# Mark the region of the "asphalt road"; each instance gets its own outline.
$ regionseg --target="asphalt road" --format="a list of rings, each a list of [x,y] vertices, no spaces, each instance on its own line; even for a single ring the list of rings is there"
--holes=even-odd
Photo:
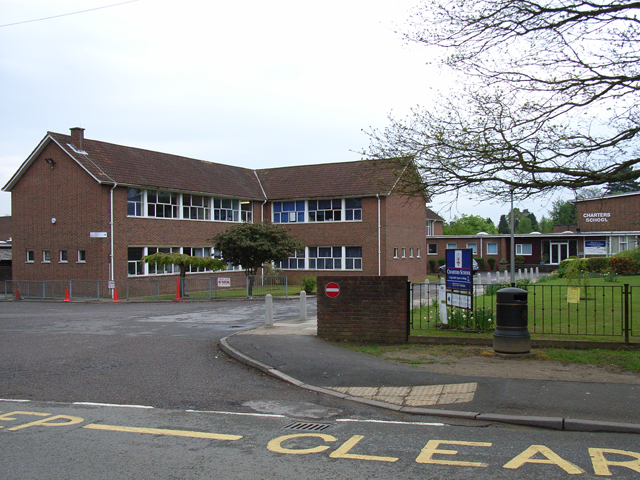
[[[187,303],[175,302],[141,304],[22,302],[0,302],[0,479],[116,478],[192,479],[222,477],[244,479],[282,478],[309,479],[321,478],[527,478],[600,478],[609,472],[616,478],[640,478],[640,452],[637,436],[621,434],[589,434],[518,428],[479,422],[446,421],[401,414],[302,390],[233,361],[217,350],[217,340],[235,331],[264,323],[264,303],[247,301]],[[275,321],[298,317],[298,301],[274,301]],[[315,305],[310,301],[309,314],[315,314]]]

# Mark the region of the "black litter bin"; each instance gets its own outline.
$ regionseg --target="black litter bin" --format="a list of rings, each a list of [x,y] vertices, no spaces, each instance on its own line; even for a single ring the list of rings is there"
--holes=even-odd
[[[531,343],[528,328],[528,291],[517,288],[505,288],[498,291],[496,295],[496,328],[493,338],[493,347],[495,352],[511,354],[529,353]]]

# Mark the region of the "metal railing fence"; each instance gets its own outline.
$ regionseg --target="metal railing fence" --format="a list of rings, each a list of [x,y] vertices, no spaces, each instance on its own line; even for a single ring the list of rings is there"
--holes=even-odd
[[[558,336],[566,336],[605,337],[628,342],[634,337],[640,337],[640,287],[627,284],[588,286],[579,287],[579,297],[570,298],[567,285],[529,284],[518,286],[528,291],[527,300],[528,327],[531,334]],[[467,331],[490,331],[495,328],[496,292],[505,285],[487,284],[474,284],[472,311],[447,307],[447,325],[441,321],[441,309],[438,294],[439,284],[412,284],[410,324],[414,334],[428,334],[428,331],[453,329]]]
[[[63,300],[113,300],[117,292],[118,300],[168,300],[178,297],[178,277],[174,276],[132,278],[110,282],[103,280],[70,280],[66,281],[48,280],[37,281],[9,280],[0,283],[0,297],[5,300],[22,299]],[[201,299],[206,300],[237,297],[241,298],[260,297],[268,295],[288,297],[293,292],[298,293],[301,289],[290,286],[286,276],[228,276],[192,276],[188,275],[180,285],[180,296],[189,299]]]

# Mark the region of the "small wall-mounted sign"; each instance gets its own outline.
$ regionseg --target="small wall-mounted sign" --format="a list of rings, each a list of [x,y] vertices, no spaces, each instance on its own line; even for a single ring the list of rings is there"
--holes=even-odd
[[[231,287],[231,279],[229,278],[219,277],[217,280],[217,286],[220,287]]]
[[[107,238],[107,232],[90,232],[90,238]]]

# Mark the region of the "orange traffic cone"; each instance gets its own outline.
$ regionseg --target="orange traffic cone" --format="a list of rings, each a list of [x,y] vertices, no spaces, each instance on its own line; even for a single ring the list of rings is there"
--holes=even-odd
[[[113,302],[120,302],[117,291],[117,289],[118,288],[114,287],[114,293]]]
[[[69,294],[69,289],[67,286],[66,288],[64,302],[71,302],[71,301]]]
[[[175,301],[179,301],[184,300],[181,298],[180,289],[180,279],[179,277],[175,280],[177,280],[176,285],[177,283],[177,291],[176,298],[171,300]]]
[[[16,294],[14,300],[21,300],[20,292],[19,291],[19,287],[16,287]]]

